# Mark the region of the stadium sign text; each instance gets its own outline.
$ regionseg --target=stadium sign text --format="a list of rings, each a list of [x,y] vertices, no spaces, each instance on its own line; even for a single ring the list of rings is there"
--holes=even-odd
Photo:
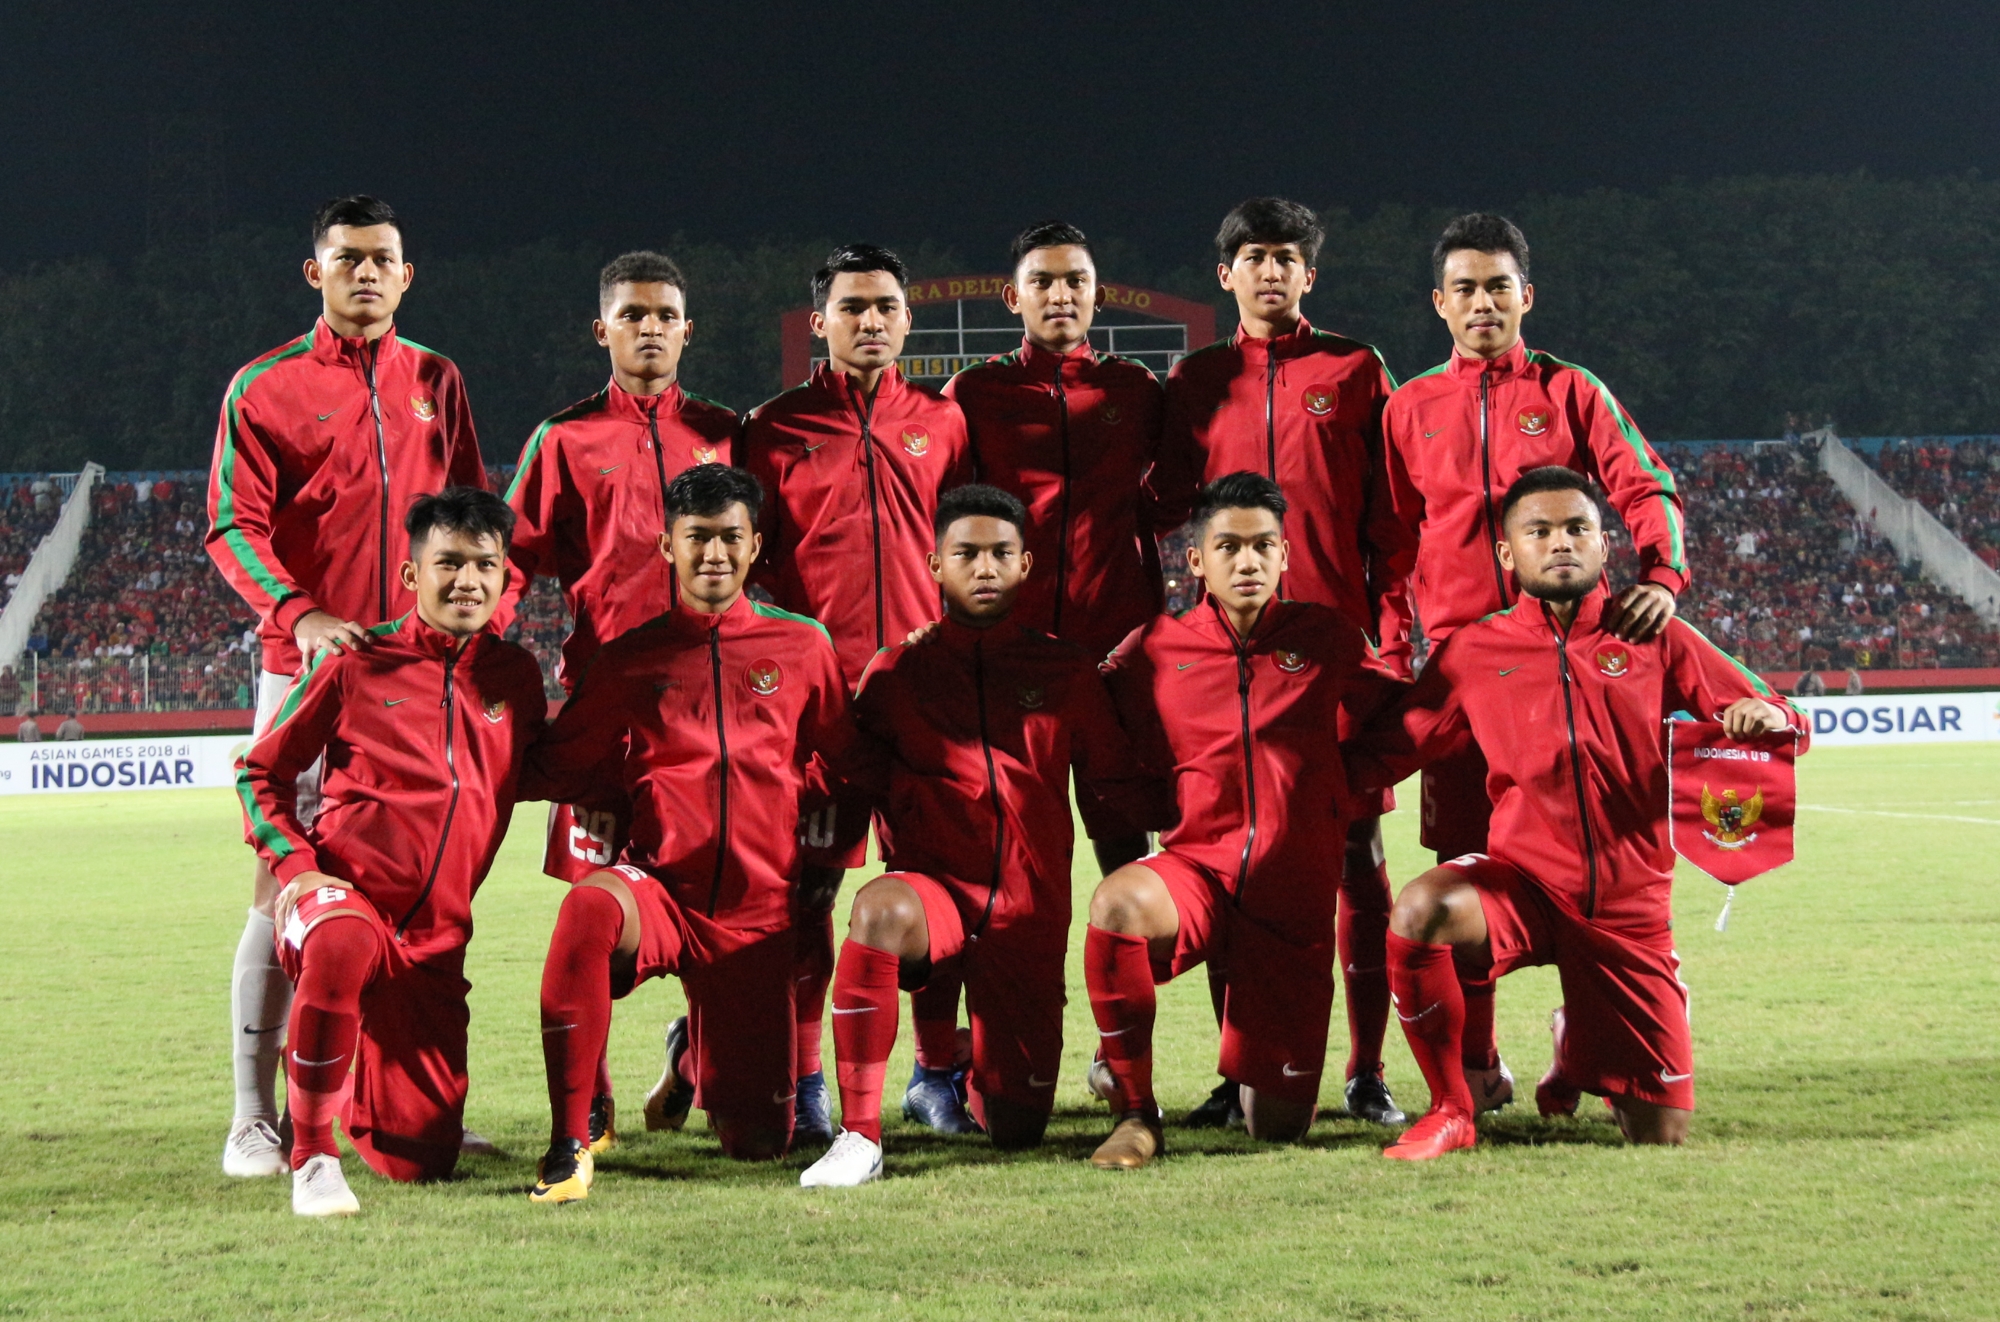
[[[2000,692],[1957,693],[1805,698],[1791,700],[1810,717],[1814,745],[1820,747],[1883,744],[2000,740]]]
[[[0,745],[0,795],[160,789],[226,788],[234,784],[233,762],[247,741],[238,735]]]

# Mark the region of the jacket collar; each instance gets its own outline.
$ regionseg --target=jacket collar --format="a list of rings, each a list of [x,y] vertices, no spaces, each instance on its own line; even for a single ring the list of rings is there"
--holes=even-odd
[[[1094,349],[1087,341],[1066,353],[1059,354],[1036,345],[1024,336],[1017,360],[1037,379],[1052,379],[1062,368],[1072,365],[1087,367],[1099,361]]]
[[[1244,323],[1239,322],[1232,341],[1238,350],[1254,357],[1268,353],[1283,358],[1302,352],[1312,339],[1314,327],[1302,313],[1297,324],[1292,331],[1268,340],[1250,336]]]
[[[1227,613],[1212,593],[1205,593],[1202,602],[1191,614],[1190,618],[1200,629],[1233,648],[1241,641],[1245,647],[1255,647],[1267,639],[1292,611],[1292,603],[1275,596],[1268,602],[1248,638],[1239,640]]]
[[[677,380],[659,395],[648,397],[639,396],[625,390],[613,380],[607,383],[604,393],[606,413],[621,420],[645,424],[656,408],[659,417],[666,420],[680,412],[685,396]]]
[[[718,614],[707,614],[688,609],[679,601],[677,585],[675,607],[657,618],[670,637],[680,640],[706,643],[711,632],[720,632],[725,638],[741,630],[753,616],[752,600],[746,590],[726,610]]]
[[[1004,647],[1020,637],[1023,628],[1012,615],[985,628],[975,628],[959,622],[946,613],[942,620],[937,641],[956,656],[969,656],[976,646],[987,652]]]
[[[466,660],[486,636],[494,632],[491,622],[476,634],[462,640],[429,625],[415,608],[394,622],[393,636],[413,651],[424,657],[441,660],[456,650],[460,662]]]
[[[868,397],[861,391],[853,378],[828,362],[815,367],[810,381],[817,388],[832,395],[843,408],[850,410],[858,417],[868,412]],[[878,411],[890,404],[908,388],[898,365],[892,364],[883,374],[876,389],[875,404]]]
[[[344,366],[365,367],[372,360],[378,368],[392,362],[403,350],[393,323],[374,344],[361,337],[342,337],[336,334],[323,316],[316,320],[312,333],[311,355],[320,361]]]
[[[1524,594],[1519,597],[1515,605],[1499,615],[1512,626],[1534,634],[1552,638],[1583,636],[1600,632],[1605,611],[1611,602],[1608,586],[1601,582],[1579,602],[1577,613],[1566,632],[1559,624],[1551,608],[1539,599]]]
[[[1476,387],[1482,374],[1493,380],[1505,380],[1526,370],[1528,351],[1524,340],[1517,340],[1515,345],[1499,357],[1491,360],[1483,360],[1459,353],[1455,348],[1446,368],[1447,375],[1468,385]]]

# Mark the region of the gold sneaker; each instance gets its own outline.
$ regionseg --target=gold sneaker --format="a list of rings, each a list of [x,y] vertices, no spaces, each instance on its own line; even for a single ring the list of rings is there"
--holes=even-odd
[[[588,1147],[567,1139],[552,1145],[549,1151],[537,1164],[536,1183],[529,1196],[532,1202],[543,1204],[559,1204],[587,1199],[594,1175],[594,1159]]]
[[[615,1123],[615,1099],[609,1095],[601,1095],[593,1098],[589,1118],[590,1143],[589,1150],[593,1155],[600,1155],[609,1151],[617,1145],[618,1138]]]
[[[1109,1170],[1135,1170],[1145,1167],[1165,1151],[1163,1129],[1159,1113],[1156,1108],[1150,1115],[1137,1111],[1127,1112],[1119,1121],[1110,1135],[1093,1153],[1091,1161],[1096,1168]]]

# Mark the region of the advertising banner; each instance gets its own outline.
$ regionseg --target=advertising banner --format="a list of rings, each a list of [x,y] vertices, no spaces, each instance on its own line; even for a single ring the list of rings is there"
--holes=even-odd
[[[1792,698],[1793,704],[1810,715],[1813,747],[1823,748],[1867,745],[2000,740],[2000,691],[1960,693],[1925,693]]]
[[[212,735],[29,743],[0,743],[0,794],[56,794],[175,788],[228,788],[234,784],[234,760],[249,741],[248,735]]]

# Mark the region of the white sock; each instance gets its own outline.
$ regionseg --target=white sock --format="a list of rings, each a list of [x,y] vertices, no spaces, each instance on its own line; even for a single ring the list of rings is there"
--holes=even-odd
[[[275,920],[252,909],[236,951],[233,965],[231,1045],[237,1119],[260,1118],[275,1124],[278,1118],[276,1085],[293,987],[278,962],[274,945]]]

